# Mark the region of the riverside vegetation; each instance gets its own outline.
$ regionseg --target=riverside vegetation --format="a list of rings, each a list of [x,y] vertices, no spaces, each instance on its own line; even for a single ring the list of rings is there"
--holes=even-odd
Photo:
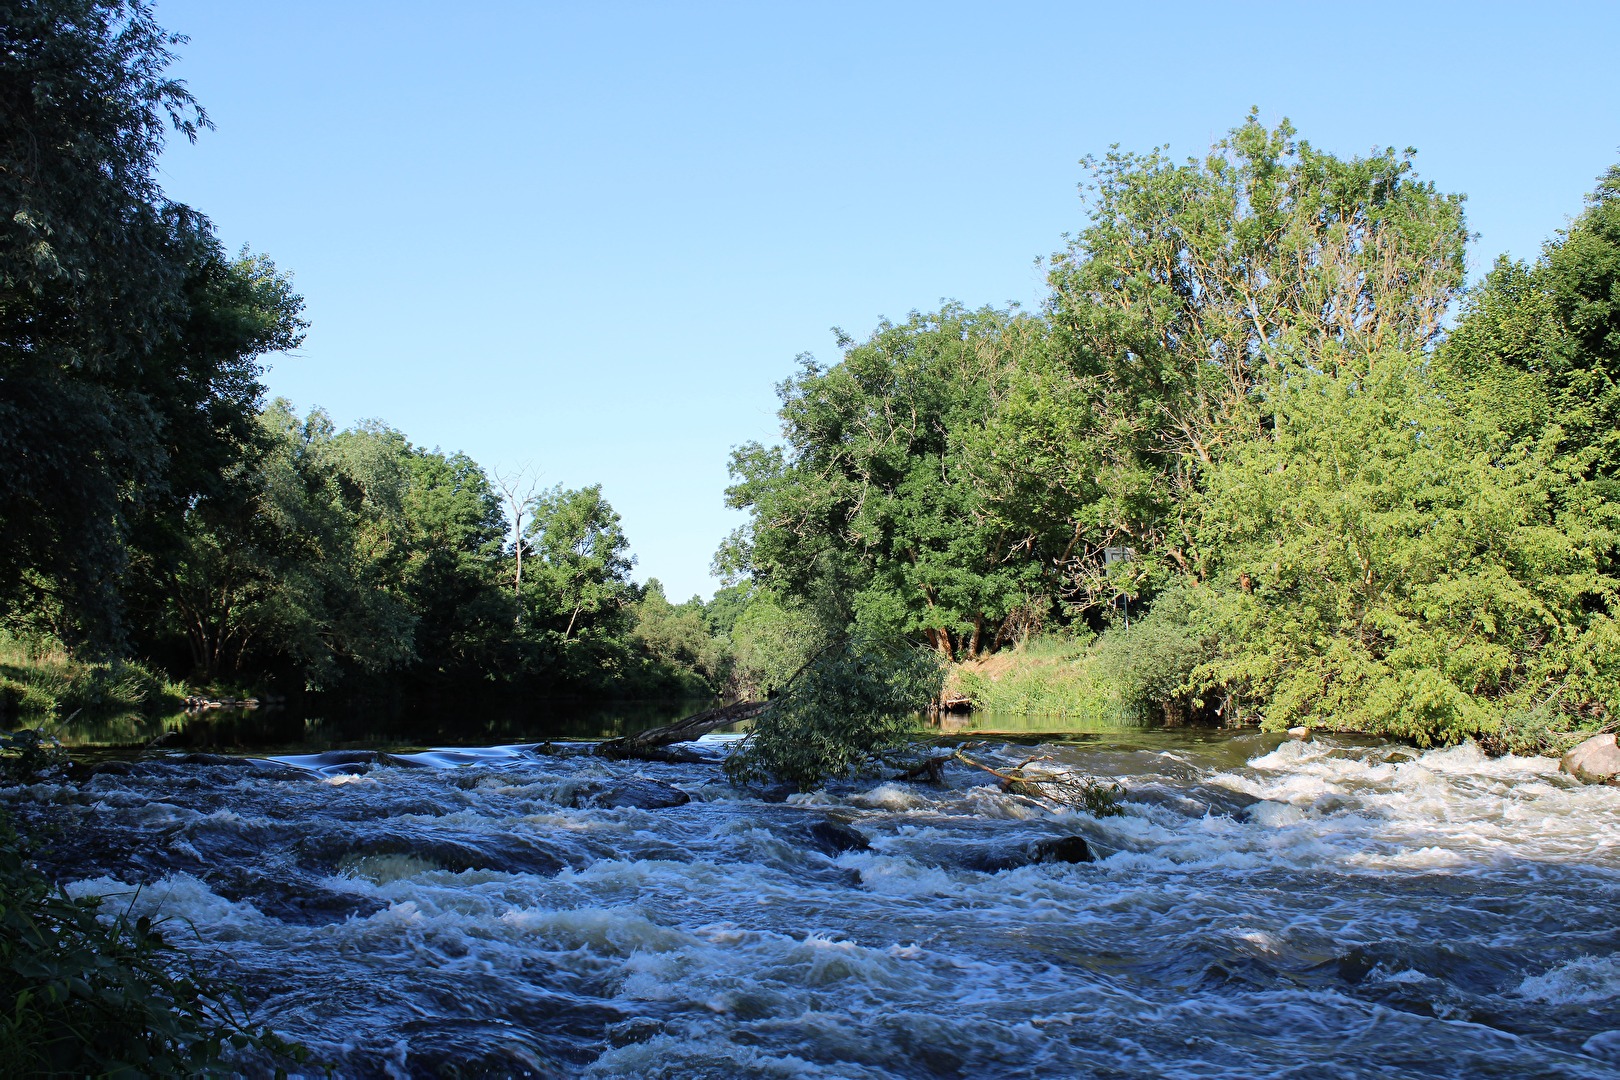
[[[505,692],[775,699],[726,766],[737,783],[783,778],[810,787],[884,762],[941,684],[980,707],[1210,724],[1359,731],[1427,746],[1473,740],[1490,751],[1556,751],[1586,732],[1614,730],[1620,702],[1616,497],[1620,460],[1620,166],[1602,175],[1584,210],[1531,264],[1504,260],[1468,288],[1463,199],[1416,177],[1411,150],[1340,158],[1252,115],[1200,159],[1117,151],[1088,160],[1086,223],[1049,262],[1049,295],[1037,311],[949,306],[839,340],[842,359],[826,367],[807,357],[780,388],[783,443],[737,448],[727,500],[750,515],[714,560],[727,585],[709,601],[672,602],[655,580],[637,585],[622,524],[599,486],[539,488],[374,422],[339,431],[324,413],[265,398],[262,358],[297,345],[306,329],[291,278],[263,254],[225,252],[206,216],[163,195],[156,169],[165,138],[204,133],[208,115],[166,71],[178,44],[143,4],[116,0],[24,0],[0,29],[0,716],[33,722],[96,708],[164,708],[183,693],[340,691],[379,698]],[[68,1070],[212,1068],[231,1039],[264,1054],[295,1053],[174,972],[150,923],[97,917],[34,870],[20,838],[0,833],[8,1047]],[[15,771],[52,767],[26,738],[4,747]],[[106,1022],[129,1037],[97,1059],[83,1031]]]
[[[1614,612],[1620,268],[1620,169],[1602,176],[1584,211],[1531,265],[1501,261],[1474,289],[1465,288],[1463,199],[1416,177],[1411,152],[1341,158],[1251,117],[1198,160],[1116,151],[1088,161],[1087,222],[1050,261],[1050,294],[1038,312],[948,306],[841,341],[843,359],[827,368],[809,359],[780,387],[784,444],[736,449],[727,499],[750,517],[715,558],[729,584],[713,600],[678,603],[631,579],[630,543],[600,486],[539,490],[373,422],[339,432],[324,414],[265,399],[260,359],[302,339],[301,298],[267,256],[223,251],[205,216],[162,195],[155,168],[167,131],[196,139],[208,116],[164,70],[176,43],[138,3],[23,3],[9,22],[2,86],[4,396],[0,400],[0,708],[43,717],[107,703],[159,706],[186,685],[216,692],[340,690],[371,697],[457,695],[494,686],[531,694],[759,697],[835,640],[926,644],[987,704],[1003,694],[971,667],[1006,649],[1075,652],[1017,694],[1021,708],[1110,709],[1175,721],[1349,729],[1431,743],[1553,750],[1579,731],[1611,728],[1620,690]]]

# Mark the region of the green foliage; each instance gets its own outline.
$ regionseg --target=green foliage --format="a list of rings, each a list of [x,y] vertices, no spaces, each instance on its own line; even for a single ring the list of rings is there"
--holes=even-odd
[[[978,661],[967,661],[951,670],[945,692],[946,697],[961,696],[969,700],[975,710],[994,714],[1060,716],[1078,723],[1110,724],[1124,716],[1117,689],[1103,674],[1097,661],[1096,648],[1088,633],[1076,636],[1050,635],[1032,638],[998,654]]]
[[[0,721],[57,719],[79,712],[155,712],[175,708],[181,696],[178,689],[137,661],[87,661],[73,657],[56,643],[0,633]]]
[[[0,22],[0,390],[0,604],[9,622],[106,654],[123,644],[124,608],[120,583],[135,539],[165,513],[205,490],[234,456],[259,396],[257,357],[300,339],[299,299],[265,259],[225,257],[205,217],[162,197],[156,166],[169,127],[192,139],[208,122],[183,85],[163,75],[178,39],[159,29],[145,5],[114,0],[20,0]]]
[[[940,692],[944,667],[937,653],[907,645],[850,639],[821,653],[777,695],[724,765],[728,776],[737,784],[776,778],[810,789],[833,779],[866,773],[906,744],[917,714]]]
[[[1148,598],[1179,575],[1192,573],[1187,503],[1218,456],[1278,424],[1272,387],[1296,367],[1332,370],[1342,358],[1370,348],[1424,347],[1435,339],[1463,277],[1464,228],[1460,197],[1443,195],[1411,176],[1411,153],[1344,160],[1313,149],[1286,122],[1269,131],[1251,117],[1201,159],[1177,163],[1157,149],[1145,156],[1119,151],[1091,160],[1090,222],[1051,263],[1048,344],[1022,352],[982,429],[963,436],[986,512],[1029,557],[1049,563],[1068,608],[1098,622],[1118,597]],[[1134,549],[1138,559],[1110,571],[1103,554],[1109,546]]]
[[[577,634],[588,637],[594,627],[617,624],[634,595],[629,575],[633,565],[619,516],[603,496],[599,485],[569,491],[558,485],[533,500],[525,540],[535,559],[525,566],[527,598],[535,615],[547,619],[565,644]]]
[[[713,634],[706,619],[705,605],[696,597],[677,606],[669,602],[659,581],[651,578],[641,591],[641,599],[632,606],[631,639],[652,662],[654,679],[665,684],[676,695],[689,697],[721,695],[731,689],[733,660],[728,640]]]
[[[843,362],[825,371],[805,357],[800,375],[779,386],[786,450],[749,443],[733,453],[728,504],[751,511],[751,525],[735,536],[718,561],[787,599],[815,607],[834,595],[843,609],[827,622],[836,633],[858,625],[867,634],[923,637],[947,656],[989,649],[1018,632],[1018,614],[1048,587],[1039,562],[1009,554],[1017,539],[985,514],[984,499],[964,459],[961,436],[986,420],[1001,373],[1020,351],[1039,347],[1040,323],[1000,312],[948,306],[934,315],[915,314],[903,325],[884,324],[863,344],[847,340]]]
[[[833,641],[835,633],[807,606],[784,601],[768,589],[756,589],[746,607],[736,619],[730,637],[738,683],[748,697],[762,698],[784,687],[790,678]]]
[[[483,470],[466,455],[407,448],[405,454],[406,483],[401,505],[404,526],[398,570],[398,591],[415,618],[413,671],[421,678],[484,680],[515,671],[520,664],[512,631],[517,606],[503,582],[505,523],[499,500]]]
[[[1091,158],[1090,222],[1051,263],[1051,295],[1041,318],[953,307],[879,330],[828,370],[809,365],[781,388],[785,445],[737,450],[729,499],[753,515],[716,562],[752,574],[767,602],[747,609],[731,630],[743,669],[750,618],[769,628],[797,611],[845,610],[825,625],[918,640],[972,659],[953,674],[954,688],[985,708],[1074,712],[1106,706],[1144,718],[1361,730],[1426,743],[1475,738],[1494,746],[1551,747],[1573,731],[1611,721],[1620,702],[1615,613],[1620,551],[1620,166],[1606,173],[1583,214],[1530,265],[1500,262],[1445,332],[1445,315],[1462,295],[1466,230],[1461,199],[1415,177],[1411,151],[1341,159],[1251,117],[1201,158],[1178,163],[1159,150]],[[979,655],[1063,622],[1105,631],[1094,648],[1056,661],[1016,644],[1009,661]],[[1138,618],[1123,626],[1122,597]]]
[[[1207,699],[1192,683],[1195,670],[1214,655],[1215,642],[1201,604],[1202,594],[1188,582],[1175,582],[1159,596],[1148,614],[1127,626],[1117,623],[1101,637],[1095,654],[1099,676],[1113,688],[1124,710],[1136,719],[1170,724],[1228,721],[1222,702]]]
[[[1614,660],[1616,580],[1603,569],[1616,546],[1609,508],[1572,462],[1556,453],[1557,428],[1522,441],[1506,438],[1492,408],[1441,396],[1425,357],[1395,353],[1369,356],[1355,376],[1300,373],[1278,392],[1289,421],[1270,439],[1253,439],[1216,464],[1198,501],[1198,537],[1210,574],[1202,607],[1220,654],[1199,667],[1198,682],[1260,705],[1268,727],[1306,725],[1400,736],[1423,743],[1496,736],[1509,716],[1540,711],[1554,731],[1570,726],[1588,703],[1612,710],[1620,703],[1620,668]]]
[[[409,479],[408,446],[398,434],[378,427],[339,434],[318,410],[301,422],[280,399],[260,417],[261,452],[232,478],[234,484],[223,498],[201,502],[185,515],[182,556],[170,569],[163,584],[178,624],[183,628],[198,672],[211,679],[254,662],[285,665],[315,687],[338,680],[345,665],[371,671],[387,670],[411,659],[415,618],[397,587],[408,538],[403,512]]]

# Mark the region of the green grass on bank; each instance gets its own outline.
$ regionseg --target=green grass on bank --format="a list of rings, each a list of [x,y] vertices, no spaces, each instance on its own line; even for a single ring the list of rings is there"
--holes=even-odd
[[[952,666],[946,685],[946,698],[967,698],[975,711],[1014,715],[1057,715],[1081,723],[1115,724],[1134,717],[1134,712],[1124,699],[1117,680],[1113,679],[1091,638],[1045,637],[1030,640],[1012,649]]]
[[[95,662],[74,659],[60,645],[0,634],[0,723],[10,725],[64,718],[78,712],[165,712],[180,708],[185,690],[134,660]]]

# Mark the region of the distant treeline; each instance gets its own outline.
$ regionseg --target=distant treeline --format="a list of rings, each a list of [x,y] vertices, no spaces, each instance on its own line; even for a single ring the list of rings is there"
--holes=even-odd
[[[337,432],[323,414],[265,401],[260,360],[302,340],[302,300],[267,257],[224,252],[206,217],[163,196],[155,172],[164,138],[207,128],[207,115],[165,71],[174,43],[138,5],[87,0],[17,5],[0,36],[0,616],[11,657],[66,649],[82,659],[141,658],[169,674],[217,686],[444,688],[502,684],[559,693],[761,693],[835,638],[926,643],[951,661],[978,657],[1046,633],[1096,645],[1129,707],[1171,719],[1351,728],[1435,742],[1475,736],[1499,747],[1552,745],[1568,732],[1614,725],[1620,702],[1616,495],[1620,448],[1620,168],[1605,174],[1581,215],[1530,264],[1503,260],[1474,288],[1466,288],[1464,200],[1416,177],[1410,151],[1340,159],[1252,116],[1198,160],[1116,151],[1086,163],[1088,222],[1049,263],[1049,294],[1038,311],[946,308],[880,327],[828,368],[809,360],[780,387],[784,444],[735,450],[728,501],[751,515],[715,559],[731,584],[710,602],[676,603],[630,580],[626,537],[599,487],[534,492],[377,424]]]
[[[183,85],[165,76],[176,43],[141,5],[91,0],[14,4],[0,26],[0,501],[0,704],[48,707],[54,695],[90,702],[138,697],[151,682],[118,669],[128,659],[213,689],[311,688],[408,691],[518,684],[546,694],[708,694],[746,690],[750,672],[735,663],[727,635],[749,590],[733,589],[711,603],[670,604],[656,582],[634,584],[619,519],[597,488],[500,493],[468,457],[415,447],[401,433],[370,423],[340,433],[319,410],[300,418],[285,401],[265,402],[261,358],[302,341],[302,299],[266,256],[226,253],[203,214],[166,198],[156,178],[159,153],[172,133],[193,139],[211,124]]]
[[[951,306],[842,342],[842,362],[803,369],[780,386],[785,445],[746,445],[733,454],[730,503],[751,513],[718,560],[791,623],[925,640],[953,660],[981,656],[1041,632],[1091,639],[1133,709],[1173,719],[1361,730],[1431,742],[1474,737],[1496,747],[1551,747],[1571,731],[1614,725],[1620,704],[1620,634],[1615,621],[1620,408],[1620,167],[1605,174],[1583,213],[1530,264],[1501,260],[1475,288],[1466,288],[1463,200],[1415,177],[1410,150],[1342,160],[1252,116],[1200,160],[1116,152],[1087,161],[1089,221],[1049,263],[1049,295],[1038,312]]]

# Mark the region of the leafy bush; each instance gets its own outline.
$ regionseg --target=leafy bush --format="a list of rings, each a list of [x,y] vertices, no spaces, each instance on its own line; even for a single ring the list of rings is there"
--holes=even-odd
[[[939,693],[944,672],[937,653],[908,645],[883,644],[855,638],[822,653],[797,675],[754,722],[754,727],[725,763],[726,774],[737,784],[776,778],[810,789],[833,779],[867,772],[905,744],[913,730],[915,716]]]
[[[1190,682],[1199,664],[1209,657],[1214,644],[1206,613],[1201,608],[1203,599],[1192,586],[1177,585],[1160,595],[1148,613],[1129,627],[1116,626],[1103,635],[1096,652],[1100,677],[1114,687],[1123,708],[1140,720],[1162,720],[1169,724],[1226,719],[1223,707],[1195,691]]]
[[[1497,403],[1442,393],[1427,357],[1395,353],[1366,359],[1333,375],[1301,373],[1275,395],[1274,405],[1286,418],[1275,439],[1248,442],[1210,469],[1196,528],[1209,568],[1205,604],[1221,645],[1196,673],[1201,685],[1244,691],[1268,727],[1311,726],[1409,739],[1421,745],[1510,736],[1513,723],[1551,736],[1585,726],[1620,703],[1619,630],[1609,610],[1620,584],[1613,572],[1617,538],[1611,499],[1557,451],[1553,429],[1529,440],[1509,437]]]

